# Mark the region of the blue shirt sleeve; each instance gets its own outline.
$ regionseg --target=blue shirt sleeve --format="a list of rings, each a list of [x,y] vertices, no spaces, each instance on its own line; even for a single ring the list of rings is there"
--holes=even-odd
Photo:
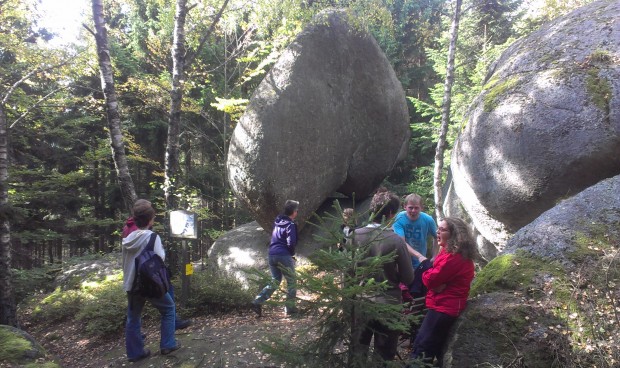
[[[400,221],[402,212],[396,215],[396,217],[392,227],[395,234],[396,233],[398,236],[405,237],[405,230],[402,221]]]

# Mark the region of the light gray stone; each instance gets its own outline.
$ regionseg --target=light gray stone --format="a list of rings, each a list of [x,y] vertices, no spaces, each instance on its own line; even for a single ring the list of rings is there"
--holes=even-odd
[[[517,232],[508,242],[505,250],[476,276],[473,290],[486,292],[479,295],[472,295],[467,307],[452,331],[444,358],[444,367],[470,367],[478,364],[503,365],[511,361],[529,367],[571,366],[575,354],[582,350],[578,339],[568,339],[567,336],[581,335],[580,324],[599,323],[613,335],[618,327],[611,323],[607,324],[608,318],[595,307],[597,295],[601,289],[603,295],[617,295],[620,289],[613,280],[618,278],[617,256],[620,231],[620,175],[599,182],[573,197],[563,201]],[[557,313],[573,302],[570,313]],[[606,341],[592,341],[591,345],[606,344]],[[596,359],[607,359],[603,355],[591,354]],[[593,359],[591,366],[597,365]],[[604,300],[605,305],[612,302]]]
[[[535,219],[562,199],[572,196],[603,179],[620,174],[620,17],[620,1],[604,0],[589,4],[549,23],[536,32],[510,46],[490,69],[483,91],[472,106],[467,125],[455,145],[451,163],[455,192],[480,233],[501,250],[512,234]]]
[[[265,230],[271,231],[272,220],[281,210],[286,199],[300,200],[298,220],[301,226],[334,191],[360,199],[367,197],[384,179],[406,150],[410,132],[407,106],[403,89],[386,57],[372,36],[352,25],[345,12],[332,10],[320,14],[282,54],[254,93],[244,114],[235,128],[230,145],[227,164],[231,188]]]
[[[220,236],[208,251],[207,267],[213,271],[229,275],[240,281],[246,287],[250,287],[249,270],[256,269],[268,272],[268,254],[271,232],[267,232],[255,221],[237,227]],[[309,257],[320,248],[333,247],[343,237],[340,227],[341,221],[341,216],[334,206],[334,201],[338,200],[341,208],[354,207],[358,216],[357,221],[360,226],[368,217],[370,199],[354,203],[348,198],[328,198],[317,211],[317,215],[308,220],[309,225],[298,232],[298,243],[296,247],[297,265],[310,264]]]
[[[563,201],[540,216],[534,221],[518,231],[507,243],[504,253],[513,253],[518,250],[522,250],[550,260],[558,261],[566,264],[571,263],[566,254],[575,252],[580,245],[575,242],[581,236],[600,236],[602,232],[615,233],[620,239],[620,179],[620,175],[601,182],[588,188],[574,197]]]

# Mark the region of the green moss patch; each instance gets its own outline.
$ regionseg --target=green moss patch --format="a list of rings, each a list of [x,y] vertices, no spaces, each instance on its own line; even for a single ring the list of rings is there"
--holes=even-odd
[[[535,257],[523,255],[507,254],[495,258],[477,274],[470,292],[470,296],[502,290],[530,292],[535,284],[535,277],[544,274],[561,277],[562,275],[561,267],[555,263]]]
[[[488,91],[484,97],[484,112],[490,112],[496,108],[499,102],[499,97],[503,95],[507,92],[516,88],[519,84],[519,79],[515,77],[513,77],[500,81],[492,80],[483,88]]]
[[[15,363],[22,359],[31,348],[30,342],[18,335],[4,328],[0,328],[0,362],[4,362]]]
[[[609,106],[612,94],[612,90],[610,82],[600,76],[599,68],[595,67],[592,67],[588,69],[586,77],[586,89],[591,100],[595,106],[607,114],[609,113]]]
[[[40,345],[33,340],[24,332],[18,329],[4,325],[0,327],[0,367],[8,366],[9,367],[40,367],[59,368],[58,364],[48,359],[44,350]]]

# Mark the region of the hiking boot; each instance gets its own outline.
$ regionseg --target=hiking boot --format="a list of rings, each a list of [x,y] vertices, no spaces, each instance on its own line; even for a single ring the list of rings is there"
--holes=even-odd
[[[192,324],[191,320],[179,320],[175,322],[175,330],[180,330],[184,329],[188,327]]]
[[[286,316],[289,316],[298,315],[299,312],[297,308],[295,307],[291,307],[285,306],[285,312]]]
[[[258,318],[262,316],[262,307],[260,304],[252,303],[251,306],[252,311],[256,313]]]
[[[175,347],[169,348],[164,348],[160,350],[161,355],[167,355],[181,348],[181,345],[178,341]]]
[[[149,349],[145,349],[141,355],[137,357],[128,359],[129,362],[137,362],[150,356],[151,355],[151,351]]]

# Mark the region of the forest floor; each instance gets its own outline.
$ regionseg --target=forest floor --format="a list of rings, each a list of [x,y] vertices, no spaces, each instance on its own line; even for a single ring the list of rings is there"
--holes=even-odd
[[[285,318],[283,310],[273,307],[265,307],[261,318],[257,318],[251,311],[245,310],[227,314],[192,317],[192,326],[176,332],[177,339],[183,348],[163,357],[159,352],[159,318],[145,319],[143,329],[147,336],[145,347],[151,350],[151,356],[137,363],[129,363],[126,359],[123,334],[104,338],[95,338],[86,334],[82,323],[64,322],[53,325],[28,325],[21,327],[28,332],[50,353],[56,356],[58,361],[64,368],[167,367],[249,368],[286,367],[274,362],[270,356],[263,353],[255,346],[258,341],[265,341],[266,335],[273,334],[281,337],[304,338],[297,333],[314,322],[311,318],[303,315],[295,318]],[[406,357],[408,353],[408,340],[402,340],[399,347],[399,356]]]

